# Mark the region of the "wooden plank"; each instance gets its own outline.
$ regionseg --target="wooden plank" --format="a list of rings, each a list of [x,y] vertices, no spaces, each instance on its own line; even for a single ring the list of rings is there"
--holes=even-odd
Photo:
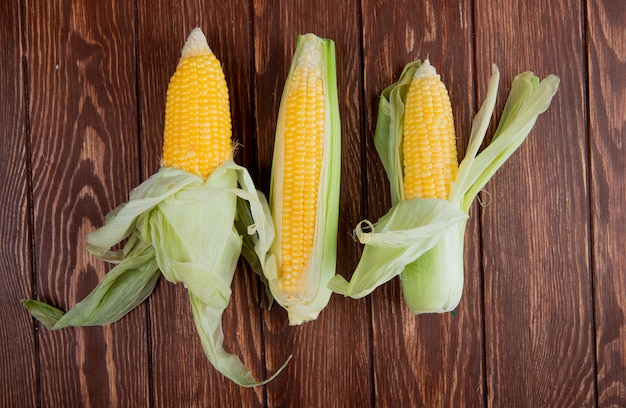
[[[626,191],[624,133],[626,93],[626,51],[624,22],[626,18],[626,3],[611,1],[587,2],[589,82],[591,187],[591,214],[594,282],[597,371],[598,407],[626,406],[626,333],[624,329],[626,322],[625,312],[626,308],[626,278],[623,269],[626,264],[626,254],[623,244],[626,240],[626,213],[623,202]]]
[[[23,71],[22,36],[23,21],[18,2],[3,2],[0,6],[0,36],[4,44],[0,49],[0,81],[2,92],[0,103],[0,190],[0,272],[0,309],[2,313],[2,323],[0,330],[0,406],[35,406],[37,402],[36,383],[37,372],[35,342],[32,320],[18,300],[32,297],[32,274],[29,236],[30,230],[28,158],[26,116],[27,105]]]
[[[594,355],[589,257],[588,201],[586,136],[584,48],[581,1],[552,2],[507,0],[494,7],[490,1],[477,1],[475,11],[477,72],[486,74],[494,62],[501,68],[500,100],[496,108],[500,113],[514,74],[530,69],[542,78],[551,73],[558,74],[563,81],[549,111],[540,117],[529,138],[485,188],[490,194],[490,204],[483,209],[483,237],[484,249],[486,356],[488,402],[489,406],[593,406],[595,402],[594,387]],[[485,95],[486,83],[478,81],[479,94]]]
[[[253,2],[254,11],[255,93],[260,184],[263,191],[268,192],[275,133],[275,125],[284,85],[294,51],[297,34],[312,32],[321,37],[334,39],[336,48],[338,87],[342,125],[342,169],[339,221],[337,272],[349,275],[356,265],[359,249],[348,234],[362,217],[361,185],[361,146],[360,127],[362,90],[360,50],[360,27],[356,2],[307,2],[302,0],[289,3],[289,7],[279,1],[266,1],[258,0]],[[343,406],[366,406],[370,404],[372,390],[368,344],[369,317],[365,303],[334,296],[317,320],[289,328],[286,313],[277,304],[265,316],[265,332],[267,367],[272,372],[292,353],[294,357],[284,373],[267,386],[267,401],[269,406],[336,406],[339,400]]]
[[[616,2],[526,2],[506,0],[494,7],[489,1],[465,2],[451,9],[429,0],[416,7],[393,1],[330,6],[262,1],[208,4],[198,1],[125,2],[47,2],[29,0],[0,4],[1,82],[0,117],[0,272],[0,306],[4,312],[0,334],[0,406],[274,406],[611,406],[626,406],[626,373],[624,321],[626,282],[620,267],[626,263],[621,245],[625,240],[623,127],[624,117],[624,7]],[[110,267],[84,252],[84,234],[101,225],[105,213],[126,200],[128,191],[159,168],[165,90],[187,33],[200,24],[224,67],[231,90],[235,137],[243,143],[236,160],[249,166],[263,191],[268,191],[275,122],[281,93],[298,32],[312,31],[336,39],[344,141],[339,272],[349,277],[361,249],[345,235],[363,216],[375,220],[389,208],[387,181],[372,144],[379,92],[399,75],[405,61],[428,55],[450,89],[462,156],[472,116],[484,96],[492,61],[502,69],[499,110],[514,74],[531,68],[542,77],[554,71],[563,81],[551,109],[540,118],[530,138],[487,186],[489,205],[472,209],[466,237],[466,293],[455,315],[412,317],[403,305],[398,282],[391,282],[366,299],[357,301],[335,297],[318,321],[292,329],[278,306],[268,312],[261,309],[257,278],[243,265],[236,275],[232,304],[225,315],[226,343],[261,378],[274,371],[289,353],[296,355],[285,373],[267,387],[250,390],[235,386],[210,367],[197,340],[185,288],[162,282],[148,304],[107,328],[68,329],[51,333],[37,325],[37,331],[17,299],[33,296],[67,309],[89,292]],[[481,275],[484,268],[484,307]]]
[[[472,209],[466,233],[465,260],[465,290],[461,303],[454,314],[414,316],[405,305],[397,278],[372,293],[374,374],[376,391],[375,403],[381,406],[482,406],[484,398],[483,376],[480,250],[477,213]],[[365,56],[368,152],[367,156],[368,186],[368,216],[372,221],[386,213],[391,205],[387,179],[374,147],[373,138],[380,92],[398,78],[404,65],[412,60],[429,58],[448,87],[455,118],[459,157],[463,157],[475,108],[471,87],[473,80],[471,2],[460,2],[457,7],[441,7],[437,1],[425,1],[420,7],[394,6],[394,2],[365,1],[363,5],[364,46]]]
[[[94,2],[86,1],[44,2],[29,0],[25,2],[32,156],[33,214],[34,223],[33,241],[39,299],[67,309],[89,293],[110,267],[86,253],[84,235],[102,224],[105,213],[126,200],[129,190],[138,182],[137,119],[135,94],[134,13],[132,3],[126,1]],[[39,329],[41,404],[48,406],[146,406],[148,396],[145,312],[141,309],[108,327],[71,329],[55,332]]]
[[[254,142],[252,135],[252,107],[250,91],[251,77],[249,5],[244,1],[226,3],[222,2],[172,1],[138,1],[139,27],[141,125],[144,178],[157,171],[161,155],[165,99],[168,82],[177,65],[182,47],[188,34],[196,25],[203,29],[210,47],[223,65],[230,95],[234,139],[244,146],[238,149],[236,160],[255,171]],[[151,299],[151,313],[153,396],[155,406],[263,406],[263,388],[246,389],[238,386],[215,370],[205,356],[194,324],[187,290],[181,285],[173,285],[163,280]],[[262,335],[257,278],[251,270],[240,266],[233,281],[231,302],[222,319],[225,335],[225,348],[239,357],[259,380],[265,378]]]

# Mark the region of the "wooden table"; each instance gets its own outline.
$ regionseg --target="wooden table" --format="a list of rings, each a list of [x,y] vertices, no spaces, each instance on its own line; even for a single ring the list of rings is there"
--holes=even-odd
[[[24,0],[1,2],[0,128],[0,354],[0,405],[7,407],[209,406],[378,407],[626,407],[626,250],[626,148],[626,2],[617,0],[505,1],[273,1]],[[242,262],[234,279],[232,301],[223,319],[228,349],[241,357],[259,379],[272,373],[291,353],[294,357],[285,372],[267,386],[241,389],[214,371],[204,356],[194,328],[186,290],[162,280],[150,299],[117,323],[104,327],[48,331],[28,316],[18,299],[35,297],[66,309],[85,296],[111,267],[85,252],[84,234],[102,225],[104,214],[125,201],[130,190],[158,169],[161,150],[165,90],[187,35],[195,25],[203,28],[214,52],[222,62],[231,93],[234,137],[242,144],[236,160],[249,168],[262,191],[268,192],[275,123],[279,101],[298,33],[311,32],[336,40],[343,147],[338,272],[349,277],[359,259],[360,247],[348,234],[361,218],[375,220],[390,207],[388,184],[372,142],[379,92],[398,77],[405,62],[428,56],[448,86],[455,115],[460,155],[464,152],[472,119],[485,95],[492,62],[502,71],[498,113],[514,75],[528,69],[543,77],[554,72],[563,80],[550,110],[540,117],[528,140],[491,181],[482,196],[487,205],[474,204],[466,233],[465,256],[466,286],[462,302],[453,314],[412,316],[404,305],[396,279],[360,301],[335,296],[317,321],[291,328],[279,306],[269,310],[257,276]]]

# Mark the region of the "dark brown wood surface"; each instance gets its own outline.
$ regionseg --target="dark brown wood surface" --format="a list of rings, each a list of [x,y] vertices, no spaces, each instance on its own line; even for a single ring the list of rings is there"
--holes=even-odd
[[[546,2],[542,1],[380,1],[157,1],[19,0],[0,4],[0,308],[0,407],[148,406],[221,407],[401,407],[626,407],[626,102],[626,3],[615,0]],[[294,357],[284,372],[269,385],[250,389],[237,387],[210,366],[197,337],[185,288],[162,280],[149,300],[114,325],[49,332],[29,316],[18,300],[33,297],[67,309],[87,294],[111,267],[85,252],[84,234],[101,226],[106,213],[126,200],[130,190],[158,169],[162,138],[165,91],[186,37],[193,27],[200,26],[223,66],[230,91],[234,138],[242,144],[235,159],[248,167],[261,191],[268,192],[276,116],[297,33],[312,32],[335,40],[342,133],[342,168],[337,272],[349,278],[362,250],[348,235],[359,220],[379,218],[390,206],[388,183],[372,142],[380,91],[396,79],[407,61],[429,57],[448,86],[454,111],[460,157],[465,151],[472,119],[485,95],[492,62],[502,71],[497,112],[515,75],[528,69],[543,77],[554,72],[562,83],[550,109],[540,117],[528,140],[497,173],[470,211],[465,248],[465,292],[454,314],[413,316],[403,304],[399,282],[393,280],[362,300],[334,296],[318,320],[291,328],[278,304],[269,311],[264,290],[250,268],[241,261],[233,283],[233,295],[223,320],[227,349],[241,357],[258,379],[271,375],[290,354]]]
[[[625,143],[626,115],[624,107],[626,100],[626,43],[624,39],[624,20],[626,16],[626,4],[609,1],[598,1],[587,4],[588,25],[589,93],[590,185],[591,255],[593,276],[595,329],[594,337],[596,357],[597,397],[599,406],[626,406],[626,333],[625,329],[626,311],[626,275],[623,270],[626,263],[625,247],[626,235],[626,211],[623,203],[626,196],[626,164]]]
[[[585,95],[586,78],[584,49],[580,47],[585,34],[578,24],[584,19],[580,1],[533,2],[504,1],[501,8],[518,11],[505,15],[496,12],[489,1],[476,2],[477,24],[484,28],[476,34],[477,71],[486,73],[492,60],[501,66],[503,83],[510,83],[517,71],[530,69],[542,77],[551,72],[561,73],[559,92],[551,108],[538,122],[528,143],[523,145],[487,186],[492,200],[482,211],[486,367],[488,389],[497,391],[488,395],[488,405],[511,406],[523,401],[529,406],[591,406],[595,403],[594,379],[593,308],[589,251],[589,223],[571,220],[589,220],[588,161],[587,137],[583,137],[587,122]],[[479,90],[486,89],[481,82]]]

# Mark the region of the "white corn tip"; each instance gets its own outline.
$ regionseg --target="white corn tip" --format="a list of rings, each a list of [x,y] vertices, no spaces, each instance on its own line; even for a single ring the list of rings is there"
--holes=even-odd
[[[437,75],[436,69],[430,64],[429,59],[426,59],[415,72],[413,78],[415,79],[420,78],[424,78],[432,76],[436,76],[438,80],[440,77],[438,73]]]
[[[205,36],[200,27],[196,27],[189,35],[184,46],[182,50],[181,58],[204,54],[211,54],[212,52],[208,44]]]
[[[297,65],[301,67],[312,67],[319,66],[321,58],[320,52],[318,48],[319,44],[316,37],[310,33],[305,36],[304,46],[299,56],[297,61]]]

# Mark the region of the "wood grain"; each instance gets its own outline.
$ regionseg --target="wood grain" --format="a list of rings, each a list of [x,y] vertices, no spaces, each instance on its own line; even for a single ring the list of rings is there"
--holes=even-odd
[[[137,126],[133,11],[132,4],[124,1],[114,1],[98,4],[86,1],[49,2],[25,1],[25,25],[27,44],[32,151],[33,218],[34,226],[33,236],[38,298],[67,309],[89,293],[110,267],[85,252],[84,235],[102,224],[105,213],[126,200],[128,191],[138,182],[137,149]],[[48,406],[139,406],[147,404],[147,341],[145,329],[145,316],[141,308],[116,324],[102,328],[69,329],[57,332],[39,330],[41,399]]]
[[[37,367],[36,343],[32,319],[18,301],[32,296],[32,276],[30,239],[29,184],[28,171],[29,167],[27,121],[27,104],[23,71],[22,26],[19,2],[5,2],[0,5],[0,36],[3,40],[3,45],[0,49],[0,91],[2,95],[0,99],[0,190],[0,296],[0,309],[2,313],[2,324],[0,330],[0,406],[18,406],[22,404],[33,406],[37,403],[36,381]]]
[[[20,0],[0,4],[0,236],[0,406],[161,406],[317,406],[613,407],[626,405],[626,278],[624,272],[626,231],[624,130],[626,97],[625,5],[617,1],[464,0],[456,3],[402,0],[331,2],[261,0],[210,2],[198,0],[64,1]],[[84,234],[102,225],[105,213],[127,200],[129,191],[159,168],[166,89],[187,34],[200,25],[223,66],[230,91],[234,138],[242,144],[235,159],[248,167],[261,190],[268,193],[276,117],[297,34],[309,32],[335,39],[343,141],[338,272],[349,278],[362,250],[347,234],[362,217],[375,221],[390,207],[388,182],[372,143],[380,91],[399,76],[406,61],[428,57],[450,90],[458,137],[459,156],[463,157],[472,118],[485,94],[492,63],[498,64],[502,74],[497,111],[501,110],[513,76],[529,68],[542,77],[555,72],[562,80],[559,92],[524,144],[486,186],[486,206],[473,205],[466,233],[465,258],[465,294],[455,314],[412,316],[403,303],[399,282],[390,282],[365,299],[355,300],[334,296],[318,320],[296,327],[288,327],[286,314],[277,304],[269,311],[258,279],[242,261],[233,281],[233,297],[223,319],[227,349],[241,357],[258,379],[271,375],[290,353],[295,356],[284,373],[266,387],[239,388],[216,371],[205,357],[194,326],[186,288],[161,281],[151,299],[117,323],[104,327],[48,331],[26,314],[18,299],[33,297],[67,309],[85,296],[111,267],[84,251]]]
[[[590,125],[591,213],[595,307],[598,407],[626,406],[626,330],[626,297],[626,276],[623,269],[626,264],[626,253],[623,245],[626,240],[626,211],[622,203],[626,194],[626,182],[624,177],[626,165],[625,143],[626,103],[626,51],[624,22],[626,18],[626,4],[622,2],[599,1],[587,3],[588,34],[589,88]]]
[[[347,234],[362,217],[361,162],[361,104],[362,94],[359,23],[356,2],[314,2],[298,1],[289,3],[257,0],[253,2],[254,10],[255,92],[260,183],[264,191],[268,192],[276,120],[285,81],[294,51],[297,35],[311,32],[321,37],[333,39],[336,47],[337,77],[342,125],[342,168],[339,216],[338,253],[337,272],[349,275],[357,263],[358,247]],[[334,296],[317,320],[289,328],[286,313],[277,305],[265,315],[266,329],[265,333],[267,365],[270,370],[277,368],[290,353],[294,356],[285,373],[267,386],[267,401],[269,406],[335,406],[339,400],[347,406],[368,406],[371,396],[370,365],[368,345],[368,329],[369,319],[365,302],[357,302]]]
[[[500,99],[496,109],[500,112],[514,74],[530,69],[542,78],[551,73],[559,75],[562,80],[559,90],[548,112],[541,116],[528,139],[486,186],[491,198],[490,204],[483,209],[483,245],[487,374],[488,404],[492,406],[521,407],[534,406],[568,406],[585,407],[594,405],[594,354],[589,257],[589,229],[587,223],[574,221],[588,218],[587,143],[584,91],[584,45],[580,23],[582,16],[581,3],[576,1],[550,2],[509,0],[500,2],[496,8],[488,1],[476,1],[476,27],[482,27],[476,33],[476,66],[479,73],[489,73],[491,63],[496,63],[501,71]],[[486,83],[478,82],[480,95],[486,93]]]
[[[484,396],[481,281],[477,213],[472,211],[466,234],[465,271],[466,275],[464,296],[455,314],[414,316],[404,304],[398,279],[391,281],[372,294],[374,375],[377,406],[483,406]],[[367,158],[368,216],[372,221],[384,214],[390,207],[388,183],[373,144],[373,136],[380,92],[398,78],[405,64],[416,59],[429,58],[448,87],[455,118],[455,125],[459,141],[459,153],[462,158],[475,108],[470,84],[474,82],[472,59],[472,11],[470,2],[461,2],[455,8],[443,7],[437,1],[424,1],[417,7],[403,1],[396,5],[392,2],[363,1],[367,117],[368,153]]]
[[[249,71],[251,66],[248,5],[245,1],[208,3],[196,1],[173,2],[169,1],[138,1],[138,11],[141,16],[139,31],[140,89],[142,140],[144,178],[157,171],[161,152],[165,99],[167,84],[177,65],[181,50],[188,34],[196,25],[203,29],[210,47],[222,64],[229,88],[233,126],[233,139],[244,145],[238,151],[236,160],[252,168],[254,174],[256,165],[254,140],[252,136],[252,108],[250,90],[251,76]],[[150,300],[151,312],[153,391],[154,405],[168,407],[175,401],[185,406],[263,406],[263,388],[246,389],[239,387],[216,371],[205,356],[194,324],[187,290],[181,285],[173,285],[163,280]],[[259,380],[264,379],[266,375],[263,353],[262,331],[257,278],[250,269],[239,266],[233,281],[231,302],[222,319],[226,339],[224,343],[226,350],[237,355]],[[180,380],[172,382],[172,374]]]

